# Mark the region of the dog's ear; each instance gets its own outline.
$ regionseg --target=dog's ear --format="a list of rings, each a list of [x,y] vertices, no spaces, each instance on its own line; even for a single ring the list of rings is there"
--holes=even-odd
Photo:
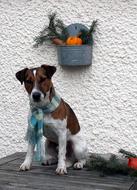
[[[46,76],[50,79],[51,79],[51,78],[56,71],[56,67],[54,66],[45,65],[41,65],[41,69],[42,67],[45,71]]]
[[[26,69],[21,70],[16,73],[16,77],[21,83],[22,85],[25,80],[25,76],[26,72],[28,69],[29,68],[24,68]]]

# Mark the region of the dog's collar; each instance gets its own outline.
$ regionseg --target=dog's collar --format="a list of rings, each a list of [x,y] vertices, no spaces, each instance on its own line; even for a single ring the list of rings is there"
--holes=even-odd
[[[56,94],[52,99],[51,102],[47,105],[42,107],[38,107],[32,108],[31,112],[31,116],[28,120],[28,128],[27,130],[26,139],[30,144],[35,145],[36,145],[36,160],[38,160],[40,161],[42,157],[41,156],[41,147],[43,132],[43,128],[45,124],[46,126],[46,121],[44,119],[44,114],[49,113],[51,113],[56,110],[59,105],[61,101],[61,100],[60,96]]]
[[[51,100],[47,105],[39,107],[35,106],[37,107],[32,107],[31,105],[31,110],[32,114],[38,111],[39,110],[40,110],[44,113],[46,114],[47,113],[51,113],[56,110],[59,105],[61,101],[61,99],[59,95],[55,94],[52,98]]]

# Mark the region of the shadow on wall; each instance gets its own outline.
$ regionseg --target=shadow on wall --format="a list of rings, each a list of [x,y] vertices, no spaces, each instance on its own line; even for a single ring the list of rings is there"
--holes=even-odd
[[[88,70],[89,70],[90,66],[92,69],[92,65],[88,65],[86,66],[76,66],[72,67],[66,66],[60,66],[64,69],[63,70],[68,72],[68,74],[71,73],[76,73],[81,72],[79,73],[84,72]]]

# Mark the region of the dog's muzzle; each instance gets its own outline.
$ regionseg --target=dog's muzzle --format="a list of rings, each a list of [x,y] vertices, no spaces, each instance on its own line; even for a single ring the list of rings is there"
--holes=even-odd
[[[35,102],[39,102],[41,97],[41,94],[38,92],[34,92],[32,95],[33,99]]]

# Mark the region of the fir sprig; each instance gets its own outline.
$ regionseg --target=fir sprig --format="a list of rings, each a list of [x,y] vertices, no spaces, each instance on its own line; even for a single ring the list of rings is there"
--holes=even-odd
[[[128,151],[124,150],[125,149],[120,149],[119,152],[123,154],[126,158],[137,158],[137,155]]]
[[[91,158],[91,159],[87,165],[88,169],[90,170],[94,170],[99,171],[101,175],[113,175],[118,174],[127,175],[135,177],[137,177],[137,170],[130,168],[128,166],[126,162],[122,162],[117,159],[116,155],[112,155],[109,160],[102,158],[104,157],[99,156],[95,156]]]
[[[80,30],[80,35],[79,36],[82,40],[83,44],[93,45],[93,33],[95,32],[95,28],[97,24],[97,20],[93,21],[91,25],[89,30],[83,29]]]
[[[49,20],[49,25],[46,25],[44,28],[37,37],[36,36],[34,40],[35,42],[34,46],[37,47],[47,41],[51,41],[55,38],[59,39],[63,41],[65,41],[68,37],[68,33],[66,29],[66,27],[62,20],[56,18],[56,13],[53,13],[48,16]]]

